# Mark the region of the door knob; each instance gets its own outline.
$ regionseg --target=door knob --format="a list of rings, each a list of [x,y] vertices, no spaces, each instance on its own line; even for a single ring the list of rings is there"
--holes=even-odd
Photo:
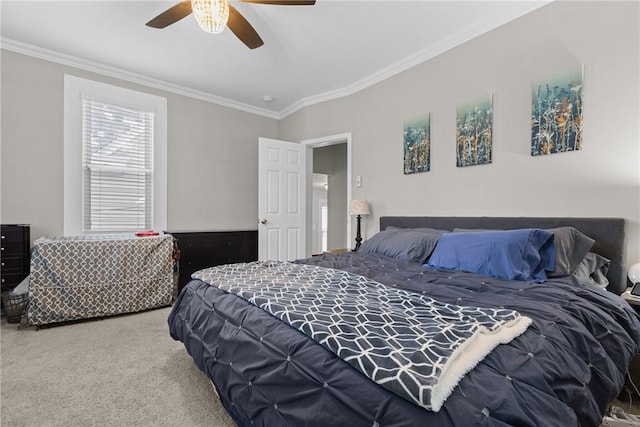
[[[260,223],[264,225],[265,224],[268,222],[266,218],[264,218],[260,220]]]

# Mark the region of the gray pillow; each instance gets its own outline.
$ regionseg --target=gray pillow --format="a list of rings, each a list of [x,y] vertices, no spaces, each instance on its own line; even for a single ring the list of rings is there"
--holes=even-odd
[[[433,250],[441,234],[446,231],[427,228],[413,229],[407,229],[392,227],[387,227],[387,229],[381,231],[362,243],[359,252],[383,255],[396,258],[407,259],[420,263],[424,263]]]
[[[580,263],[574,273],[574,277],[598,287],[605,288],[608,286],[609,282],[606,276],[610,266],[610,260],[602,256],[592,252],[589,252]]]
[[[553,270],[548,275],[549,277],[570,275],[574,273],[595,242],[594,240],[573,227],[561,227],[548,230],[554,232],[555,256],[555,262]]]
[[[554,245],[555,249],[554,260],[554,269],[547,274],[548,277],[553,277],[570,275],[574,273],[593,245],[595,241],[575,228],[571,227],[560,227],[547,230],[554,233]],[[453,232],[488,231],[480,229],[465,229],[455,228]]]

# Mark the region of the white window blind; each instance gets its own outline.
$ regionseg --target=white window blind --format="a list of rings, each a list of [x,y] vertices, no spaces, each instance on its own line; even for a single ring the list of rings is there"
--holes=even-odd
[[[167,102],[166,98],[143,92],[72,76],[65,74],[64,118],[64,234],[68,236],[128,232],[147,230],[164,231],[167,226]]]
[[[83,99],[83,231],[88,232],[113,231],[132,231],[152,228],[153,220],[153,113],[109,104],[97,100]]]

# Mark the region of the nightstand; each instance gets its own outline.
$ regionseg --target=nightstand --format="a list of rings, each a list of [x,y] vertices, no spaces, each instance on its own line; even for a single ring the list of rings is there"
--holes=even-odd
[[[621,296],[638,312],[640,313],[640,296],[633,295],[630,293],[631,289],[632,288],[628,288]]]

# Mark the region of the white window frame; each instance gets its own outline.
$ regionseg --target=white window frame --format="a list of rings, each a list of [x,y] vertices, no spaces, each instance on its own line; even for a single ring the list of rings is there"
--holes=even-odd
[[[104,234],[104,232],[83,232],[83,131],[82,102],[84,98],[91,98],[115,105],[152,112],[154,116],[153,169],[153,192],[152,229],[156,231],[167,231],[167,102],[166,98],[65,74],[64,83],[64,217],[63,232],[65,236],[99,234]]]

